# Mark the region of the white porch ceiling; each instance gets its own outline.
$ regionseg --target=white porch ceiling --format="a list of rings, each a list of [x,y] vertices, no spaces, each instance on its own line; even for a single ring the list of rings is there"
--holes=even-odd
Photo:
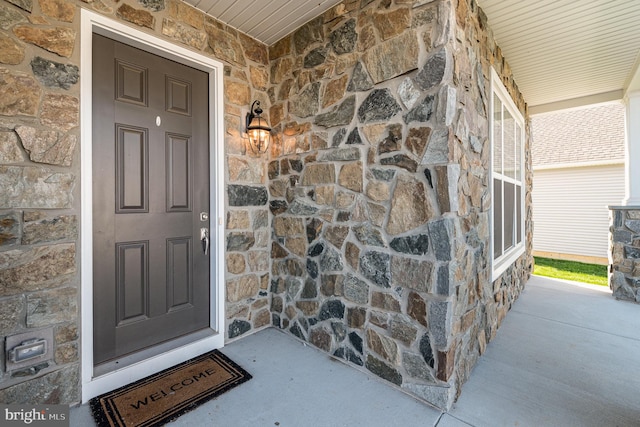
[[[533,114],[548,111],[620,99],[626,91],[640,89],[640,74],[638,70],[638,57],[640,50],[640,0],[476,0],[487,16],[495,37],[512,69],[515,79]],[[269,45],[273,43],[340,2],[336,0],[185,0],[190,4],[233,27]]]
[[[341,0],[184,0],[206,13],[270,46],[305,23],[320,15],[333,6],[341,2]]]
[[[531,113],[550,111],[622,98],[637,70],[637,61],[640,50],[640,0],[477,0],[481,8],[485,11],[497,42],[512,69],[515,79],[529,106]]]

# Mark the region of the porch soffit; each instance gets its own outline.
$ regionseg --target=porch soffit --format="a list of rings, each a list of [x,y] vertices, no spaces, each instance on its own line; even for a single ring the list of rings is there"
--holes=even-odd
[[[640,18],[640,2],[633,0],[539,0],[535,1],[513,0],[476,0],[485,12],[497,42],[512,69],[515,79],[529,106],[532,114],[621,99],[627,90],[634,90],[630,83],[637,72],[637,62],[640,49],[640,27],[637,23]]]
[[[640,89],[640,74],[637,69],[640,45],[640,2],[636,0],[476,0],[487,16],[495,37],[513,71],[515,79],[533,114],[621,99],[626,92]],[[272,45],[280,39],[337,4],[341,0],[274,0],[268,1],[246,0],[185,0],[190,4],[214,17],[268,45]]]
[[[307,22],[319,16],[332,7],[341,2],[341,0],[184,0],[188,3],[232,27],[270,46],[285,36],[289,34]]]

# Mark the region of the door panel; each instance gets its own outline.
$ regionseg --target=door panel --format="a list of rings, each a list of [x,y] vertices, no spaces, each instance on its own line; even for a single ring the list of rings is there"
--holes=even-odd
[[[144,128],[138,128],[121,124],[116,124],[116,151],[115,155],[116,169],[116,213],[148,212],[148,194],[149,190],[148,167],[149,160],[148,143],[148,136],[149,130]]]
[[[190,167],[191,163],[191,141],[189,137],[182,135],[168,134],[166,144],[167,168],[166,172],[167,180],[167,212],[191,211],[191,200],[192,186],[191,171]]]
[[[203,72],[94,34],[93,83],[93,125],[94,317],[94,364],[110,362],[132,353],[208,327],[210,286],[209,255],[203,253],[200,240],[200,227],[209,227],[208,222],[201,222],[199,213],[209,210],[208,75]]]
[[[117,316],[116,326],[120,326],[139,321],[144,320],[148,318],[148,275],[149,267],[148,250],[149,242],[147,241],[130,243],[116,244],[116,292]]]

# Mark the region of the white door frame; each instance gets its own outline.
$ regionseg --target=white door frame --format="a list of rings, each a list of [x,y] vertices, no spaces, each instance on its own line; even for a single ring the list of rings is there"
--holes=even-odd
[[[86,402],[93,397],[127,384],[224,345],[224,300],[224,230],[223,226],[224,208],[224,137],[223,64],[215,60],[193,51],[170,43],[155,36],[93,12],[82,9],[81,16],[81,213],[80,241],[81,247],[81,339],[82,403]],[[210,326],[212,334],[202,339],[106,374],[95,376],[93,358],[93,252],[92,211],[92,33],[100,34],[160,56],[179,62],[208,73],[209,79],[209,120],[210,174],[210,212],[211,257],[210,264]]]

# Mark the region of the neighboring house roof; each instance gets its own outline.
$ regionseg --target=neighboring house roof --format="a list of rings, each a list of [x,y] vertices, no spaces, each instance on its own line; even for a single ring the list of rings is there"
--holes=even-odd
[[[534,167],[588,163],[613,162],[624,162],[625,154],[624,150],[625,130],[625,109],[623,103],[615,102],[584,108],[567,110],[532,116],[531,123],[532,141],[532,162]]]

